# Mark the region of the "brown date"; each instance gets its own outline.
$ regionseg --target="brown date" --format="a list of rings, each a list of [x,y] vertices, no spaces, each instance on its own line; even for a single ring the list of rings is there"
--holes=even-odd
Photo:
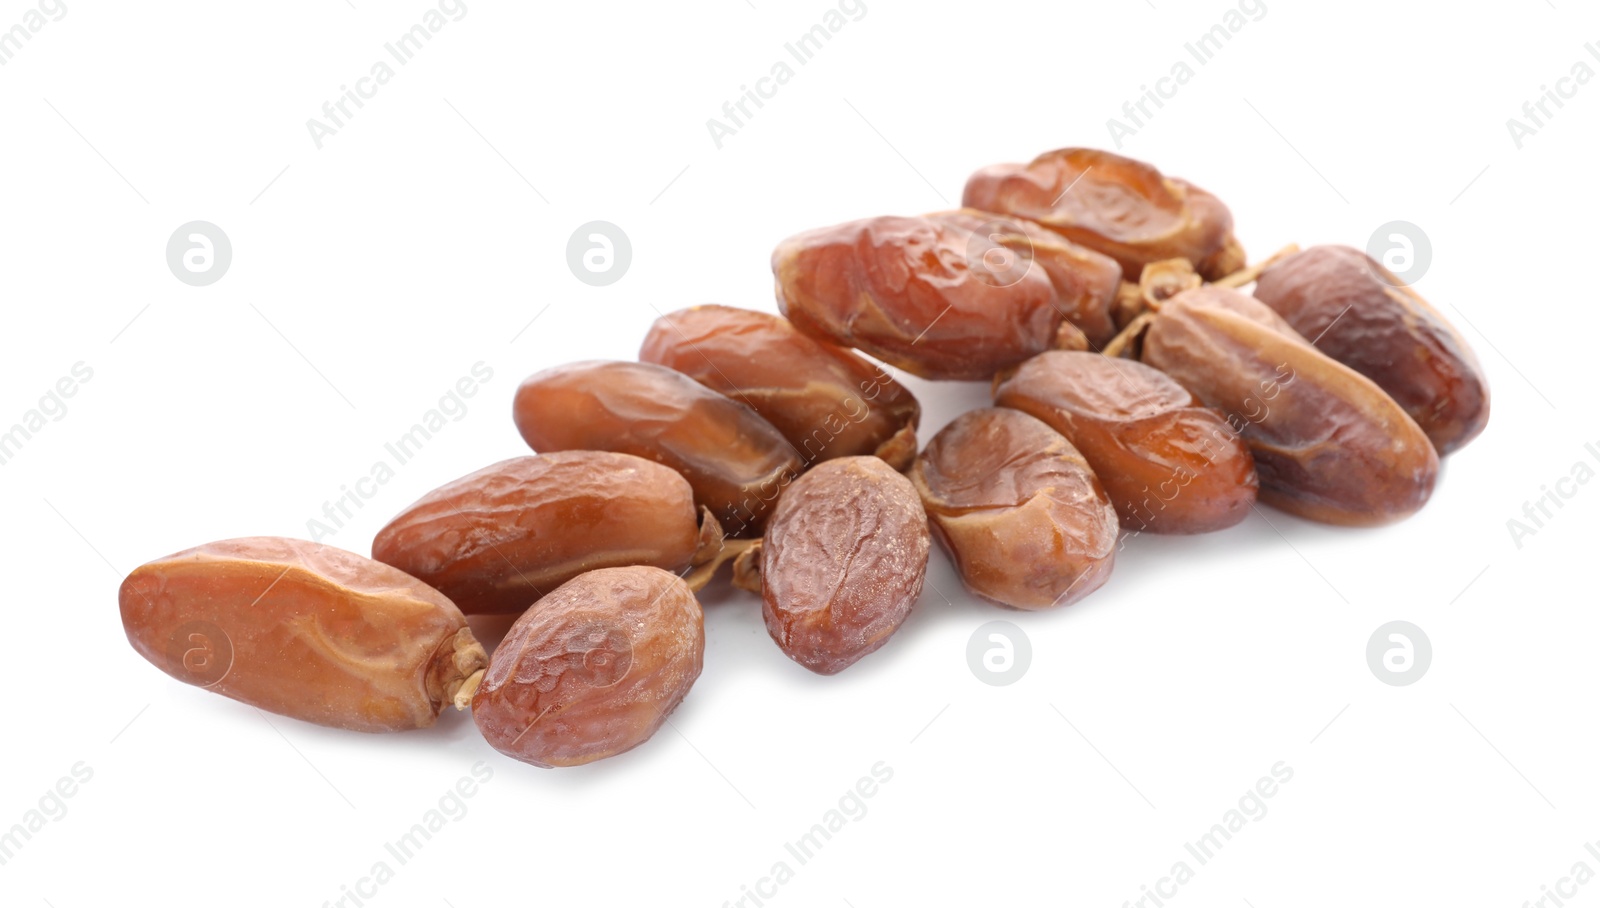
[[[1118,330],[1111,311],[1121,282],[1121,268],[1112,258],[1076,244],[1032,221],[969,208],[928,214],[927,218],[952,224],[972,232],[981,242],[975,264],[999,281],[1014,279],[1032,266],[1038,266],[1056,287],[1058,307],[1067,321],[1082,332],[1089,344],[1097,348],[1111,339]]]
[[[1216,280],[1245,266],[1245,255],[1234,236],[1231,212],[1215,196],[1182,180],[1166,177],[1153,166],[1109,152],[1083,148],[1068,148],[1043,153],[1027,164],[998,164],[981,169],[968,178],[962,205],[1033,220],[1081,245],[1111,256],[1121,264],[1126,281],[1138,282],[1144,264],[1172,258],[1187,258],[1207,280]]]
[[[1459,449],[1478,435],[1488,422],[1490,403],[1488,382],[1466,340],[1425,300],[1362,251],[1344,246],[1315,246],[1295,254],[1267,269],[1258,280],[1253,294],[1287,320],[1300,334],[1317,338],[1316,348],[1369,378],[1396,400],[1427,434],[1441,456]]]
[[[735,536],[757,536],[782,489],[803,469],[800,456],[779,431],[748,406],[714,392],[681,373],[656,364],[609,361],[586,361],[547,369],[525,379],[514,396],[514,419],[523,438],[537,453],[566,450],[604,450],[641,456],[676,470],[688,480],[698,505],[708,508],[726,531]]]
[[[463,708],[488,660],[457,608],[439,592],[392,567],[328,546],[286,538],[254,537],[210,543],[141,565],[124,580],[118,597],[129,643],[145,658],[172,677],[263,709],[322,725],[369,732],[392,731],[431,726],[447,702]]]
[[[964,584],[977,595],[1014,608],[1035,610],[1076,602],[1105,583],[1112,569],[1119,527],[1115,509],[1086,459],[1065,437],[1034,417],[1014,409],[986,408],[966,412],[939,431],[917,459],[910,474],[938,536],[951,555]]]
[[[1016,251],[964,225],[959,217],[880,217],[814,230],[791,237],[778,246],[772,258],[780,311],[802,331],[844,346],[854,347],[923,378],[980,380],[1046,349],[1084,345],[1084,332],[1065,318],[1069,312],[1107,310],[1116,293],[1116,283],[1098,279],[1110,271],[1094,253],[1082,251],[1080,266],[1060,258],[1060,269],[1074,269],[1076,297],[1063,300],[1064,277],[1053,279],[1044,268],[1011,268]]]
[[[834,674],[881,647],[908,616],[922,590],[930,546],[928,522],[916,492],[905,477],[874,457],[847,457],[821,463],[792,484],[779,503],[763,539],[761,566],[763,613],[768,632],[788,657],[817,674]]]
[[[512,758],[541,767],[575,766],[625,752],[650,738],[684,697],[702,670],[704,639],[702,609],[687,585],[677,576],[652,566],[605,568],[577,576],[538,601],[516,621],[497,650],[471,703],[475,722],[491,746]]]
[[[640,348],[639,359],[680,371],[709,388],[750,406],[781,432],[809,464],[842,456],[876,455],[902,471],[916,454],[920,406],[913,394],[882,369],[854,353],[800,332],[788,320],[766,313],[717,305],[703,305],[672,312],[656,320]]]
[[[1162,372],[1137,362],[1090,353],[1051,351],[1032,358],[995,385],[995,404],[1029,413],[1062,434],[1080,451],[1109,494],[1123,528],[1160,533],[1202,533],[1233,526],[1247,517],[1257,496],[1258,482],[1250,451],[1221,414],[1203,405],[1187,390]]]
[[[1255,459],[1262,501],[1305,518],[1339,525],[1374,525],[1400,519],[1420,509],[1433,492],[1439,460],[1426,435],[1398,404],[1372,381],[1320,352],[1257,300],[1235,291],[1211,287],[1180,294],[1163,304],[1143,337],[1143,360],[1172,376],[1208,405],[1217,408],[1244,437]]]
[[[407,572],[444,593],[466,614],[519,614],[547,592],[585,572],[599,568],[643,564],[679,573],[688,567],[700,543],[692,490],[680,474],[655,462],[630,455],[599,451],[564,451],[507,460],[448,483],[409,506],[376,534],[372,558]]]

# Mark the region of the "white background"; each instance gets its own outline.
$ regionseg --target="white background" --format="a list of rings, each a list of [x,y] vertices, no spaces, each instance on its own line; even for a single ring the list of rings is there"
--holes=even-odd
[[[1196,873],[1175,898],[1181,906],[1522,905],[1566,875],[1600,836],[1593,569],[1600,484],[1588,484],[1519,548],[1506,523],[1600,445],[1594,382],[1597,84],[1588,84],[1517,150],[1505,122],[1600,42],[1600,14],[1573,0],[1499,0],[1463,11],[1435,3],[1272,1],[1122,149],[1219,194],[1257,256],[1288,242],[1364,245],[1378,224],[1404,218],[1431,236],[1434,261],[1417,288],[1455,320],[1481,356],[1495,395],[1488,432],[1449,462],[1433,501],[1414,519],[1379,530],[1330,529],[1273,512],[1211,537],[1132,539],[1102,591],[1054,614],[1011,613],[973,600],[936,553],[921,606],[888,646],[838,677],[814,677],[776,651],[747,595],[708,594],[705,672],[667,729],[630,754],[576,770],[542,771],[498,756],[457,713],[429,731],[366,737],[273,717],[167,678],[131,651],[117,619],[116,585],[138,563],[215,538],[297,535],[478,361],[494,370],[462,419],[451,423],[329,542],[364,553],[376,528],[433,485],[525,450],[508,417],[515,384],[534,369],[582,357],[630,358],[657,312],[706,301],[772,309],[769,250],[788,233],[852,218],[952,207],[972,169],[1065,145],[1111,146],[1105,123],[1230,9],[1227,4],[873,1],[719,150],[704,125],[830,7],[770,0],[505,5],[474,0],[318,151],[305,126],[429,8],[423,3],[68,3],[0,71],[1,426],[10,426],[80,360],[94,376],[0,472],[10,716],[0,772],[0,829],[17,822],[78,762],[94,775],[0,871],[5,905],[307,905],[335,902],[479,760],[494,776],[367,905],[725,905],[787,860],[795,874],[766,905],[1125,904],[1186,859]],[[564,262],[568,235],[595,218],[621,224],[633,242],[632,268],[609,288],[581,285]],[[235,249],[230,271],[205,289],[179,283],[163,259],[169,234],[196,218],[221,225]],[[1368,671],[1364,647],[1378,625],[1414,621],[1432,638],[1433,667],[1415,686],[1390,688]],[[997,617],[1019,624],[1032,641],[1032,668],[1009,688],[980,684],[965,659],[971,632]],[[1294,778],[1204,867],[1184,851],[1280,760]],[[881,760],[894,776],[804,867],[785,851]],[[925,404],[924,438],[985,396],[982,386],[912,384]],[[3,0],[0,29],[21,21],[30,4]],[[1570,904],[1600,904],[1599,882]]]

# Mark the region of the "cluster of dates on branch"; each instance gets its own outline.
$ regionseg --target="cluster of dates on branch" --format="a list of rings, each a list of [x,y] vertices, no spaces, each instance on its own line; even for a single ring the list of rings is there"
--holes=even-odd
[[[383,731],[429,726],[448,704],[470,709],[491,746],[533,766],[572,766],[615,755],[646,741],[687,694],[702,669],[706,637],[696,592],[726,567],[734,585],[760,593],[763,620],[778,649],[806,670],[833,675],[885,645],[918,603],[934,538],[974,596],[1015,609],[1041,610],[1077,601],[1107,583],[1122,533],[1209,533],[1239,524],[1261,503],[1326,524],[1386,524],[1419,510],[1433,493],[1441,458],[1471,441],[1488,421],[1488,383],[1466,342],[1432,307],[1361,251],[1345,247],[1291,248],[1249,268],[1228,208],[1202,188],[1103,150],[1065,149],[974,173],[958,210],[861,220],[799,233],[779,243],[772,257],[779,315],[712,304],[674,311],[652,324],[634,361],[583,361],[537,371],[515,391],[513,423],[531,450],[435,488],[378,532],[369,558],[298,540],[259,537],[212,543],[144,564],[122,583],[121,616],[133,647],[169,675],[270,711],[347,729]],[[919,450],[920,403],[879,361],[924,379],[989,381],[994,405],[959,415]],[[492,656],[474,638],[467,616],[517,616]]]

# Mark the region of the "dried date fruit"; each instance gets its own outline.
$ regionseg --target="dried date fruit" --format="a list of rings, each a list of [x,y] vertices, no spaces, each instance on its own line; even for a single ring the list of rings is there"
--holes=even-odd
[[[1119,527],[1116,511],[1103,487],[1081,453],[1062,435],[1032,416],[1014,409],[988,408],[966,412],[939,431],[917,459],[910,474],[938,536],[951,555],[964,584],[977,595],[1015,608],[1035,610],[1076,602],[1105,583],[1112,569]]]
[[[843,456],[876,455],[902,471],[916,454],[920,405],[912,394],[883,369],[852,352],[804,334],[785,319],[766,313],[717,305],[703,305],[675,311],[656,320],[638,353],[641,361],[662,365],[683,373],[711,389],[746,404],[777,428],[809,464]]]
[[[1126,281],[1138,281],[1144,264],[1172,258],[1187,258],[1208,281],[1218,279],[1245,266],[1244,252],[1233,235],[1232,213],[1215,196],[1182,180],[1167,177],[1148,164],[1098,149],[1068,148],[1043,153],[1027,164],[997,164],[979,170],[968,179],[962,205],[1033,220],[1081,245],[1111,256],[1121,264]]]
[[[547,369],[525,379],[514,396],[514,419],[523,438],[537,453],[566,450],[603,450],[640,456],[672,468],[688,480],[698,504],[709,509],[731,536],[757,536],[781,491],[803,469],[800,456],[779,431],[748,406],[714,392],[681,373],[656,364],[607,361],[587,361]]]
[[[482,734],[495,749],[515,759],[542,767],[575,766],[625,752],[649,739],[686,695],[702,668],[704,637],[702,609],[687,585],[676,576],[653,566],[604,568],[577,576],[541,599],[518,618],[496,651],[472,702],[473,716]]]
[[[788,657],[818,674],[834,674],[881,647],[908,616],[922,589],[930,547],[928,523],[918,496],[906,478],[875,457],[848,457],[821,463],[792,484],[780,501],[763,538],[761,566],[763,613],[768,632]]]
[[[1316,348],[1369,378],[1396,400],[1427,434],[1441,456],[1465,446],[1483,430],[1489,417],[1490,399],[1487,379],[1465,339],[1423,298],[1362,251],[1344,246],[1313,246],[1263,271],[1253,293],[1305,336],[1317,338]]]
[[[1059,308],[1068,323],[1083,333],[1088,345],[1077,349],[1101,346],[1117,333],[1112,308],[1121,279],[1121,269],[1112,258],[1071,242],[1031,221],[968,208],[930,214],[926,217],[962,227],[980,238],[977,265],[1001,280],[1014,278],[1036,264],[1056,287]]]
[[[373,558],[408,573],[444,593],[466,614],[519,614],[546,593],[584,572],[605,567],[650,564],[679,574],[688,567],[702,545],[691,488],[679,473],[655,462],[631,455],[600,451],[567,451],[510,459],[455,480],[423,496],[379,531],[372,546]],[[720,532],[709,544],[721,544]]]
[[[806,232],[787,239],[777,247],[772,258],[780,311],[802,331],[844,346],[854,347],[923,378],[979,380],[1047,349],[1079,344],[1085,333],[1066,319],[1067,312],[1109,308],[1116,284],[1096,278],[1110,269],[1085,250],[1079,266],[1060,258],[1059,267],[1076,269],[1082,298],[1062,299],[1063,277],[1052,278],[1044,268],[1010,268],[1016,251],[950,218],[930,217],[879,217]]]
[[[123,581],[118,598],[128,640],[141,655],[172,677],[269,711],[326,726],[373,732],[430,727],[447,702],[464,708],[488,660],[459,610],[439,592],[394,568],[330,546],[286,538],[254,537],[208,543],[140,566]]]
[[[1220,413],[1202,405],[1194,395],[1165,374],[1141,363],[1089,353],[1054,351],[1038,355],[995,384],[994,403],[1030,414],[1065,436],[1083,455],[1116,506],[1121,528],[1160,533],[1202,533],[1236,525],[1248,515],[1257,495],[1258,481],[1249,449]]]
[[[1426,435],[1395,401],[1369,379],[1320,352],[1256,299],[1229,289],[1208,287],[1174,296],[1154,316],[1143,338],[1143,360],[1172,376],[1208,405],[1219,409],[1247,441],[1256,463],[1262,501],[1308,519],[1343,525],[1374,525],[1400,519],[1423,507],[1434,488],[1439,460]]]

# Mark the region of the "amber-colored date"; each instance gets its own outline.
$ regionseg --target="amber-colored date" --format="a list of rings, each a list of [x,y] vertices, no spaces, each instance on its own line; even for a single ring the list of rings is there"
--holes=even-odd
[[[538,453],[566,450],[607,450],[644,457],[676,470],[688,480],[698,504],[710,509],[725,530],[736,536],[756,536],[785,486],[803,469],[800,455],[778,430],[746,405],[712,391],[682,373],[656,364],[588,360],[545,370],[528,377],[517,390],[514,402],[514,420],[525,441]]]
[[[1262,501],[1309,519],[1341,525],[1373,525],[1400,519],[1420,509],[1433,492],[1439,462],[1431,442],[1404,410],[1372,381],[1320,352],[1288,327],[1266,306],[1243,294],[1215,287],[1182,293],[1163,304],[1143,338],[1143,360],[1169,374],[1208,405],[1220,409],[1248,443],[1256,463]]]
[[[1303,335],[1317,338],[1316,348],[1369,378],[1396,400],[1429,436],[1441,456],[1463,447],[1482,431],[1489,417],[1490,399],[1487,379],[1465,339],[1424,299],[1362,251],[1344,246],[1313,246],[1268,268],[1260,277],[1253,293]]]
[[[1075,268],[1077,297],[1062,300],[1065,278],[1053,279],[1045,268],[1012,267],[1017,252],[988,234],[975,232],[956,216],[879,217],[806,232],[787,239],[777,247],[772,258],[780,311],[803,331],[838,344],[857,348],[923,378],[979,380],[1047,349],[1083,345],[1084,332],[1066,320],[1066,313],[1109,308],[1117,285],[1098,277],[1109,272],[1090,251],[1083,251],[1080,266],[1059,258],[1060,269]]]
[[[809,464],[843,456],[876,455],[902,471],[916,454],[920,406],[913,394],[882,369],[850,351],[805,335],[783,318],[766,313],[717,305],[703,305],[671,312],[655,321],[640,348],[639,360],[674,368],[713,390],[748,405],[780,431]]]
[[[1250,451],[1220,413],[1207,407],[1169,376],[1141,363],[1089,353],[1051,351],[1035,357],[998,382],[993,393],[996,405],[1017,409],[1038,418],[1066,437],[1082,454],[1113,500],[1122,528],[1160,533],[1201,533],[1239,524],[1248,514],[1257,496],[1258,482]]]
[[[790,658],[818,674],[834,674],[881,647],[907,617],[921,592],[930,546],[928,522],[916,492],[906,478],[875,457],[849,457],[821,463],[792,484],[779,503],[763,539],[761,574],[764,619],[770,635]]]
[[[700,540],[691,488],[680,474],[655,462],[630,455],[599,451],[567,451],[510,459],[455,480],[423,496],[378,532],[373,544],[373,558],[400,569],[443,592],[466,614],[519,614],[547,592],[585,572],[599,568],[643,564],[681,573],[696,553]]]
[[[1066,321],[1083,333],[1087,343],[1097,348],[1112,338],[1117,330],[1112,309],[1121,280],[1121,267],[1108,256],[1069,241],[1061,235],[1028,220],[970,208],[928,214],[927,218],[948,223],[972,232],[976,242],[973,265],[999,281],[1015,280],[1032,267],[1040,268],[1057,290],[1058,306]]]
[[[275,713],[329,726],[375,733],[430,726],[446,704],[469,695],[488,659],[457,608],[439,592],[392,567],[331,547],[293,539],[254,537],[210,543],[141,565],[124,580],[118,598],[129,643],[145,658],[172,677]]]
[[[1111,573],[1119,527],[1116,512],[1102,485],[1080,452],[1063,436],[1035,417],[1014,409],[990,408],[968,411],[940,430],[919,456],[910,474],[939,538],[950,553],[966,586],[977,595],[1019,609],[1040,609],[1073,603],[1103,585]]]
[[[664,723],[668,714],[680,703],[702,670],[704,639],[702,609],[687,585],[679,578],[657,567],[638,566],[602,569],[582,574],[545,596],[516,621],[495,654],[472,702],[473,717],[488,743],[507,756],[541,767],[574,766],[622,753],[644,742]]]
[[[1126,280],[1137,282],[1144,264],[1172,258],[1187,258],[1208,281],[1217,279],[1245,266],[1245,254],[1232,234],[1232,213],[1215,196],[1182,180],[1166,177],[1153,166],[1109,152],[1083,148],[1068,148],[1043,153],[1027,164],[997,164],[979,170],[968,179],[962,205],[1033,220],[1077,243],[1111,256],[1121,264]]]

